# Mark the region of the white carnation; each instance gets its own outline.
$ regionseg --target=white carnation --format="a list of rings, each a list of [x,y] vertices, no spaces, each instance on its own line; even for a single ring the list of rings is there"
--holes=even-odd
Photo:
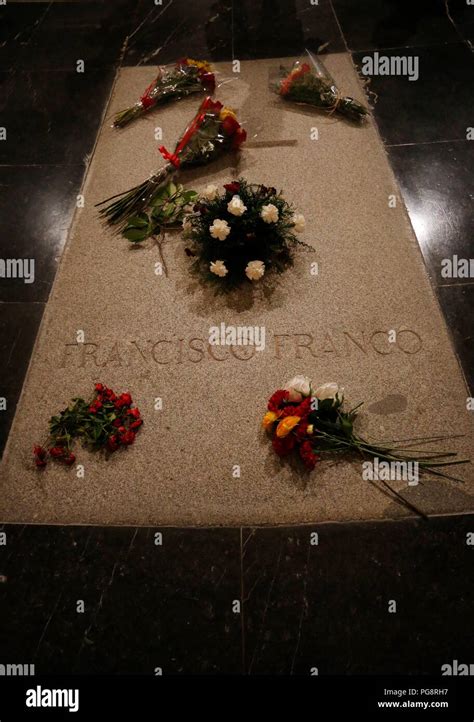
[[[213,201],[216,197],[217,196],[218,188],[215,184],[208,184],[201,194],[203,198],[209,201]]]
[[[234,195],[227,205],[227,209],[232,215],[239,216],[243,215],[247,208],[242,201],[238,195]]]
[[[216,219],[213,223],[209,228],[210,233],[212,237],[220,240],[224,240],[229,234],[231,230],[226,220]]]
[[[222,260],[217,260],[215,261],[210,263],[210,271],[214,274],[220,277],[224,277],[228,272],[227,268]]]
[[[260,280],[258,279],[262,278],[265,272],[265,265],[261,260],[256,260],[248,263],[245,270],[245,273],[248,278],[253,281]]]
[[[274,223],[278,221],[279,215],[278,208],[273,204],[267,204],[262,207],[260,215],[264,222],[269,223]]]
[[[305,219],[303,215],[303,214],[298,213],[293,215],[292,220],[294,227],[295,232],[300,233],[304,231],[305,227]]]

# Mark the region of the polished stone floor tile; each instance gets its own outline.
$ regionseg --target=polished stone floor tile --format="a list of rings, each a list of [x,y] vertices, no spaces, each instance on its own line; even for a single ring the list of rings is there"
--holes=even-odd
[[[472,3],[467,0],[447,0],[446,5],[449,10],[450,15],[455,25],[461,36],[472,43],[474,40],[474,15]]]
[[[7,527],[7,546],[0,549],[0,574],[7,578],[3,588],[2,612],[3,626],[2,654],[5,658],[27,660],[36,664],[37,673],[123,673],[152,675],[189,674],[238,673],[242,671],[241,616],[233,611],[233,605],[240,600],[240,533],[238,529],[204,530],[62,527]]]
[[[36,33],[29,44],[25,47],[15,63],[16,69],[33,70],[62,70],[75,72],[82,62],[85,70],[118,64],[125,40],[126,32],[121,26],[112,26],[106,30],[99,27],[49,27],[44,22],[40,32]],[[57,39],[59,31],[63,40],[58,44]],[[107,43],[102,42],[106,31]]]
[[[82,73],[71,71],[0,73],[0,107],[2,126],[6,128],[7,139],[0,143],[0,164],[78,164],[83,162],[86,155],[92,151],[100,124],[102,112],[110,93],[116,69],[107,67]]]
[[[474,396],[474,325],[473,321],[474,315],[474,282],[468,285],[462,284],[439,286],[437,292],[446,321],[452,335],[456,351],[464,372],[470,392]]]
[[[472,606],[470,589],[473,582],[472,548],[466,544],[467,533],[473,529],[474,517],[454,517],[424,521],[389,522],[243,531],[243,582],[246,672],[254,674],[395,674],[408,673],[439,674],[441,665],[454,659],[469,658],[474,640],[471,622]],[[312,543],[314,531],[318,534],[317,545]]]
[[[315,52],[320,49],[326,52],[344,52],[346,48],[336,19],[329,0],[320,0],[316,5],[303,0],[265,0],[259,3],[248,0],[234,4],[234,58],[245,59],[291,56],[303,54],[306,48]]]
[[[472,79],[474,72],[474,55],[464,42],[453,44],[410,48],[406,54],[418,60],[418,80],[410,81],[407,76],[393,75],[376,75],[371,78],[370,87],[378,96],[373,112],[383,139],[388,145],[466,139],[474,112],[474,96],[472,92]],[[354,61],[359,68],[367,67],[365,57],[373,57],[373,53],[360,52],[353,55]],[[384,52],[389,58],[401,56],[398,49]]]
[[[0,301],[46,301],[48,297],[76,206],[84,172],[84,165],[64,166],[0,166],[0,216],[2,220],[2,234],[0,238],[0,259],[34,259],[34,281],[26,284],[23,278],[0,278]]]
[[[436,284],[465,283],[474,283],[474,277],[463,278],[456,269],[450,278],[452,265],[445,261],[456,255],[460,260],[474,257],[474,143],[468,140],[456,142],[395,146],[389,148],[389,156],[404,198],[410,218],[431,277]],[[474,316],[474,306],[470,312]]]
[[[142,0],[139,5],[130,34],[127,50],[124,57],[124,65],[162,64],[175,61],[184,56],[214,60],[230,60],[232,56],[232,0],[202,0],[197,3],[187,3],[185,8],[182,3],[164,1],[162,5],[155,5],[148,0]]]
[[[409,47],[414,46],[457,42],[460,38],[447,12],[447,3],[443,0],[373,0],[332,0],[335,11],[350,50],[362,50]]]
[[[37,30],[47,13],[49,3],[21,3],[7,2],[0,5],[0,47],[6,47],[11,51],[16,44],[27,44],[36,30]]]
[[[103,42],[108,41],[107,31],[112,27],[121,26],[128,28],[132,20],[138,4],[137,0],[90,0],[81,0],[77,2],[55,2],[49,3],[48,11],[45,16],[42,30],[46,28],[75,29],[87,27],[97,27],[103,34]],[[150,7],[154,4],[154,0],[148,0]]]
[[[44,304],[38,303],[0,303],[0,353],[1,363],[0,386],[0,397],[6,398],[6,410],[0,411],[0,456],[3,451],[27,369],[44,308]]]

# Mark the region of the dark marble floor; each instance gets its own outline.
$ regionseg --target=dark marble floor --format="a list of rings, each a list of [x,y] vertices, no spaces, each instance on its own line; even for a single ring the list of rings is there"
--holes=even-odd
[[[0,128],[6,128],[6,139],[0,142],[0,257],[35,257],[39,282],[0,284],[0,395],[7,398],[7,411],[0,414],[0,452],[4,447],[35,339],[116,71],[119,66],[167,62],[185,54],[221,60],[294,55],[308,48],[330,53],[349,50],[360,69],[367,54],[417,57],[420,77],[415,83],[404,76],[374,76],[369,86],[378,96],[374,113],[469,386],[474,390],[474,356],[472,338],[474,279],[442,277],[442,259],[473,257],[473,152],[472,148],[474,7],[461,0],[302,0],[162,0],[97,0],[85,2],[11,2],[0,6]],[[178,673],[309,673],[314,666],[322,673],[431,673],[454,658],[472,661],[471,549],[465,535],[474,529],[472,517],[420,521],[319,527],[320,544],[311,546],[308,528],[256,530],[163,530],[163,546],[154,545],[155,530],[30,527],[6,526],[7,544],[0,547],[0,659],[34,661],[42,671],[127,672],[153,674],[156,668]],[[397,600],[397,614],[386,612],[389,599]],[[77,613],[77,600],[83,599],[86,610]],[[77,72],[77,60],[84,61],[84,73]]]

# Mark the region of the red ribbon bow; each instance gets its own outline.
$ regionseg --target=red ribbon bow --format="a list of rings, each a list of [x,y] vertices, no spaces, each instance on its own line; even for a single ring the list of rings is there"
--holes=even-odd
[[[213,101],[210,97],[206,97],[201,104],[199,111],[187,129],[176,148],[175,152],[171,153],[163,146],[159,147],[159,151],[165,159],[172,163],[178,169],[180,165],[179,155],[188,143],[191,138],[203,122],[206,116],[208,110],[220,111],[223,106],[219,101]]]

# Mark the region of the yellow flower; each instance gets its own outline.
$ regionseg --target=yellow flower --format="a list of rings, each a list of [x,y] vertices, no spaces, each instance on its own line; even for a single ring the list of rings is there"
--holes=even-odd
[[[263,428],[267,430],[271,427],[274,422],[280,417],[277,413],[270,411],[268,411],[263,418],[262,423]]]
[[[231,109],[227,107],[223,107],[220,112],[219,116],[221,121],[222,121],[227,117],[231,117],[237,120],[237,117],[235,112]]]
[[[306,432],[308,435],[312,435],[314,430],[314,426],[311,424],[310,423],[307,427]]]
[[[208,62],[204,61],[194,60],[196,59],[187,58],[187,64],[192,65],[207,72],[211,71],[211,66]]]
[[[297,416],[287,416],[279,422],[277,427],[276,432],[277,437],[282,438],[287,436],[291,431],[299,422],[301,418]]]

